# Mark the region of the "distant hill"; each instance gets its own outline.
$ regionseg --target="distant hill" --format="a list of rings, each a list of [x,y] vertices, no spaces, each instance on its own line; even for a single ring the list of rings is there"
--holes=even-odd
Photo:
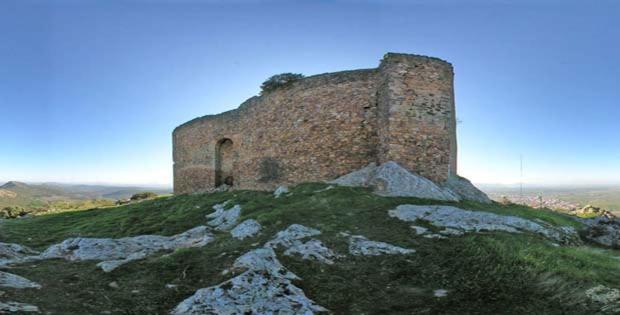
[[[133,186],[129,187],[121,186],[91,185],[80,185],[53,183],[33,184],[15,181],[10,181],[0,186],[0,207],[11,206],[19,206],[27,208],[45,208],[50,202],[59,201],[89,200],[94,199],[106,199],[111,200],[126,199],[135,193],[149,191],[159,194],[167,194],[171,192],[171,189],[148,187],[141,187]]]

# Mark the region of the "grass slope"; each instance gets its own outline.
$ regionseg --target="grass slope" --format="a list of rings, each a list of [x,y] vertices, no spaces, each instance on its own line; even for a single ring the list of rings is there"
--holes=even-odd
[[[108,274],[97,269],[94,262],[79,263],[53,260],[18,266],[11,271],[44,285],[42,290],[7,290],[3,300],[16,300],[37,305],[43,310],[59,314],[99,314],[105,310],[115,314],[165,314],[177,304],[200,288],[215,285],[232,277],[221,274],[237,257],[271,238],[276,232],[295,222],[320,229],[322,233],[318,238],[339,253],[347,253],[347,240],[337,234],[345,231],[416,250],[415,254],[371,257],[355,257],[348,255],[332,266],[279,255],[283,264],[302,278],[297,284],[309,297],[337,314],[383,314],[440,313],[444,314],[515,313],[588,313],[586,306],[579,304],[582,290],[597,284],[620,288],[620,265],[611,252],[584,247],[555,247],[543,238],[524,234],[474,234],[442,240],[415,237],[407,223],[388,217],[387,211],[400,204],[431,204],[436,202],[411,198],[390,198],[373,195],[366,189],[341,187],[320,192],[324,184],[303,184],[292,189],[292,195],[275,199],[270,193],[248,191],[167,197],[120,207],[63,213],[5,222],[0,230],[0,239],[5,242],[14,242],[40,249],[69,237],[81,236],[102,237],[119,237],[146,234],[173,235],[204,223],[212,205],[231,199],[242,205],[242,219],[253,218],[265,226],[260,236],[244,241],[233,240],[228,233],[218,233],[215,241],[203,248],[179,250],[128,264]],[[463,202],[460,207],[540,219],[554,224],[580,226],[566,215],[519,206],[484,205]],[[431,293],[436,289],[449,289],[448,297],[437,298]],[[120,288],[112,288],[107,284],[115,280]],[[176,284],[176,288],[165,288],[166,284]]]

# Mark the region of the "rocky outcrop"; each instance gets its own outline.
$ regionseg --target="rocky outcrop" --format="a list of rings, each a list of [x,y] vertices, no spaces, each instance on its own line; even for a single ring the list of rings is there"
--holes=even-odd
[[[328,311],[307,297],[302,290],[290,281],[301,279],[285,268],[278,260],[273,249],[266,247],[250,251],[237,259],[232,268],[246,270],[239,275],[218,285],[198,290],[195,294],[180,303],[171,313],[176,315],[185,314],[305,314],[324,313]]]
[[[40,312],[37,306],[32,305],[23,303],[13,302],[0,302],[0,313],[4,314],[7,313],[14,313],[18,314],[23,313],[38,313]]]
[[[390,196],[413,197],[446,201],[460,201],[459,197],[450,190],[440,187],[431,181],[423,177],[410,172],[395,162],[390,161],[378,166],[373,163],[364,168],[340,177],[330,182],[336,184],[346,186],[350,186],[373,187],[375,193],[386,196]]]
[[[237,239],[242,240],[246,238],[252,237],[258,234],[262,227],[258,221],[251,219],[249,219],[242,222],[233,229],[230,232],[233,237]]]
[[[534,222],[534,221],[512,216],[504,216],[482,211],[471,211],[449,206],[439,206],[401,205],[394,209],[389,211],[389,216],[394,217],[407,222],[414,222],[418,220],[426,221],[435,226],[466,232],[501,231],[513,233],[528,232],[541,235],[557,243],[570,245],[581,244],[579,236],[574,228],[570,227],[556,227],[541,221]],[[453,230],[452,232],[442,234],[454,234]]]
[[[481,191],[477,188],[467,179],[457,175],[450,175],[447,180],[443,185],[444,189],[448,189],[458,196],[462,200],[474,201],[476,202],[489,204],[493,202],[485,193]]]
[[[288,256],[299,255],[304,259],[313,260],[328,264],[333,264],[334,260],[337,256],[333,251],[328,248],[319,240],[313,239],[303,242],[302,239],[321,234],[319,230],[297,224],[293,224],[286,229],[277,233],[275,237],[264,245],[265,247],[276,248],[281,246],[287,250],[283,254]]]
[[[581,222],[585,224],[586,228],[582,233],[582,237],[591,242],[608,247],[615,248],[620,248],[620,220],[616,218],[612,218],[604,216],[600,216],[589,219],[582,219]]]
[[[569,213],[576,216],[580,217],[584,217],[588,218],[593,217],[598,217],[615,218],[616,216],[612,213],[611,212],[601,208],[590,205],[587,205],[583,207],[584,208],[571,210]]]
[[[589,301],[597,305],[603,314],[616,314],[620,313],[620,290],[607,287],[602,285],[598,285],[589,289],[584,292]]]
[[[352,255],[359,256],[361,255],[366,256],[377,256],[387,254],[393,255],[394,254],[410,254],[416,251],[412,249],[408,249],[392,245],[387,243],[369,240],[365,237],[360,235],[352,235],[349,239],[349,251]]]
[[[289,191],[287,187],[285,186],[279,186],[274,192],[274,197],[277,198],[278,198],[284,194],[287,194]]]
[[[204,246],[214,239],[213,235],[206,226],[199,226],[183,233],[172,236],[144,235],[116,239],[106,238],[71,238],[66,240],[59,244],[52,245],[40,255],[36,259],[48,259],[59,258],[71,261],[77,261],[96,260],[103,261],[97,265],[107,272],[108,272],[125,263],[142,258],[159,251],[176,249],[177,248],[200,247]]]
[[[42,287],[38,284],[20,276],[5,272],[0,271],[0,287],[5,288],[23,289],[28,288],[35,288],[37,289]]]
[[[40,254],[38,252],[33,250],[29,248],[18,244],[4,243],[0,243],[0,266],[5,265],[11,263],[27,260],[29,257]]]
[[[229,201],[219,204],[213,205],[214,212],[205,216],[207,219],[211,219],[206,223],[210,226],[219,231],[225,231],[229,230],[235,226],[240,215],[241,211],[240,205],[235,205],[229,209],[225,209]]]

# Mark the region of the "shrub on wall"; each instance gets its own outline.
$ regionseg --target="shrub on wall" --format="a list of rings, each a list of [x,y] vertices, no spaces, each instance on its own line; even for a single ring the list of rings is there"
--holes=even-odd
[[[269,182],[277,180],[282,176],[282,172],[281,167],[279,161],[271,157],[267,157],[262,160],[259,165],[259,177],[260,175],[259,181],[264,182]]]
[[[291,73],[283,73],[272,76],[262,83],[261,87],[262,91],[261,93],[269,92],[298,80],[303,78],[304,76],[303,74]]]

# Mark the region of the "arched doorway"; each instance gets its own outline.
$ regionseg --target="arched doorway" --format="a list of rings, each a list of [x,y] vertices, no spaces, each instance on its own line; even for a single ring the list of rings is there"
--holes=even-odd
[[[232,140],[227,138],[219,140],[216,146],[215,167],[215,188],[224,184],[232,186],[234,181],[233,174],[234,159],[233,144]]]

